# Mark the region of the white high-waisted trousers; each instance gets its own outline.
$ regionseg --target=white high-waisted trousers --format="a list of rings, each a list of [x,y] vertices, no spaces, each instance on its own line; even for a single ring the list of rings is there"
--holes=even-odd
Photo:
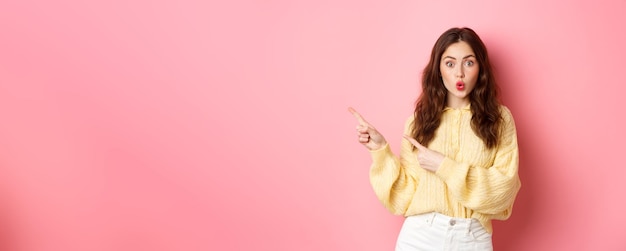
[[[477,219],[455,218],[437,213],[427,213],[419,215],[411,216],[406,218],[398,237],[395,251],[420,251],[424,250],[441,251],[493,251],[492,240],[492,235],[486,231]]]

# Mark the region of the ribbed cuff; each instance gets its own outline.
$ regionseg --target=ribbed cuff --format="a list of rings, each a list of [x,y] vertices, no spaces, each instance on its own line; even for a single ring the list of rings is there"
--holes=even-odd
[[[455,172],[459,168],[455,168],[458,166],[458,163],[451,159],[447,157],[446,156],[435,173],[438,176],[444,181],[453,176]]]
[[[388,143],[379,149],[375,150],[370,150],[370,152],[372,159],[374,163],[380,163],[384,161],[386,157],[393,156],[393,153],[390,148]]]

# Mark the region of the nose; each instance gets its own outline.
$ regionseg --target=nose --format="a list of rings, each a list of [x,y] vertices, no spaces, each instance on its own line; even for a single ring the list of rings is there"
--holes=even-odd
[[[464,76],[464,70],[462,64],[458,64],[456,73],[456,77],[461,78],[465,77]]]

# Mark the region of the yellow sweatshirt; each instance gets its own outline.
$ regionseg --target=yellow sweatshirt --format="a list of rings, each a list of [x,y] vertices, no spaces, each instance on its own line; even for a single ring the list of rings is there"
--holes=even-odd
[[[370,172],[370,180],[376,195],[388,210],[395,214],[408,216],[432,212],[436,212],[453,217],[478,219],[489,233],[493,232],[491,219],[504,220],[509,218],[516,195],[521,186],[518,174],[518,151],[517,138],[514,120],[508,108],[500,106],[504,124],[498,147],[488,150],[483,142],[473,131],[470,124],[472,115],[469,106],[461,109],[445,108],[440,125],[433,140],[427,147],[441,153],[446,157],[435,173],[422,168],[417,160],[417,151],[408,140],[402,139],[401,152],[400,157],[395,156],[388,145],[370,152],[373,160]],[[405,135],[411,135],[414,119],[412,115],[406,122],[404,131]]]

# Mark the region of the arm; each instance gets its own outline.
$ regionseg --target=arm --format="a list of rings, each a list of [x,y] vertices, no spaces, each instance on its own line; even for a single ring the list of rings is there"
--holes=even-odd
[[[373,160],[370,171],[370,181],[374,191],[378,198],[388,210],[394,214],[404,214],[406,211],[414,195],[418,180],[406,167],[416,163],[412,145],[408,140],[404,139],[402,141],[400,159],[393,154],[388,144],[377,150],[370,151]],[[409,118],[405,124],[404,132],[409,134],[413,119]]]
[[[445,157],[435,174],[444,181],[454,197],[457,200],[466,207],[478,212],[485,214],[499,214],[505,212],[505,217],[508,217],[517,193],[521,186],[518,174],[518,168],[519,158],[516,131],[514,121],[508,109],[503,110],[504,127],[493,165],[489,167],[477,167],[455,161],[447,157]]]

